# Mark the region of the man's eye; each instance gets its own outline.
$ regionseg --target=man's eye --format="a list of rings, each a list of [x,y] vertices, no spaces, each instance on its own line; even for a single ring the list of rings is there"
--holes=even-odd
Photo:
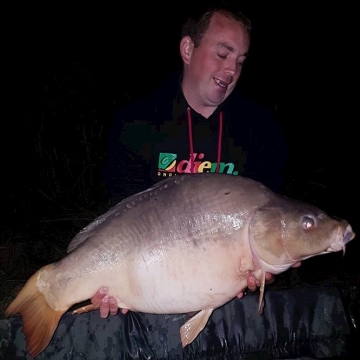
[[[226,59],[227,55],[219,54],[218,55],[219,57],[223,59]]]

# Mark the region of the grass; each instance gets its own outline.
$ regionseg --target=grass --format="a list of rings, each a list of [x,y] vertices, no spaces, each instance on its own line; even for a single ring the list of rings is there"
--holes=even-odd
[[[105,128],[109,125],[111,106],[103,111],[101,102],[94,102],[94,87],[91,81],[84,81],[84,74],[76,74],[68,89],[56,88],[51,82],[47,84],[45,94],[42,99],[40,91],[33,95],[31,103],[23,114],[11,126],[6,143],[8,155],[4,158],[3,167],[7,171],[2,177],[2,187],[4,191],[2,198],[2,207],[6,213],[2,216],[0,242],[0,316],[28,278],[43,265],[56,261],[65,255],[67,246],[75,234],[97,216],[107,210],[108,206],[106,191],[101,178],[101,171],[104,159],[106,140]],[[81,87],[87,87],[87,91],[81,91],[80,81],[84,82]],[[62,97],[61,104],[56,100]]]
[[[58,260],[66,255],[66,249],[71,240],[79,230],[89,223],[97,216],[105,211],[107,207],[106,202],[99,205],[87,208],[74,203],[67,207],[56,205],[54,211],[50,211],[46,215],[42,211],[38,214],[34,214],[25,221],[18,224],[15,223],[2,229],[0,241],[0,293],[2,294],[0,300],[0,317],[3,317],[3,313],[8,305],[12,300],[31,275],[41,267]]]

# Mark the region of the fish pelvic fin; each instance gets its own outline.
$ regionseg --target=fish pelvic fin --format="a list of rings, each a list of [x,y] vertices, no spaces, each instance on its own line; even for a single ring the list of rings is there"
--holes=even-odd
[[[200,311],[186,322],[186,323],[181,326],[180,331],[180,335],[183,349],[185,347],[193,341],[205,327],[214,309],[206,309]]]
[[[50,342],[61,317],[65,311],[56,311],[49,306],[43,294],[37,288],[37,280],[40,269],[30,278],[15,298],[10,304],[5,311],[5,316],[11,316],[17,314],[21,314],[23,325],[23,331],[25,335],[27,344],[27,349],[30,355],[34,358],[46,348]]]
[[[260,290],[259,301],[259,305],[258,310],[259,314],[262,314],[264,309],[265,301],[264,301],[265,283],[265,275],[266,275],[265,271],[261,271],[260,280]]]

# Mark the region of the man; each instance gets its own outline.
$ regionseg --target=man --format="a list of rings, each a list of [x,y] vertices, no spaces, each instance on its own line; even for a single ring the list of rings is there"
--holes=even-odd
[[[282,190],[282,170],[286,161],[286,150],[279,126],[268,109],[262,107],[252,100],[246,98],[239,91],[234,91],[249,52],[251,23],[243,14],[228,7],[212,8],[198,17],[190,17],[183,26],[180,44],[180,53],[183,64],[182,74],[177,75],[169,80],[162,89],[156,91],[148,98],[137,102],[121,110],[116,114],[109,142],[109,156],[105,167],[104,178],[112,198],[118,201],[130,195],[145,189],[165,177],[198,172],[218,172],[246,176],[262,182],[278,193]],[[118,309],[116,301],[113,297],[106,295],[107,289],[102,287],[91,299],[94,308],[99,307],[101,317],[117,313]],[[248,280],[248,289],[254,291],[260,283],[250,274]],[[272,282],[274,277],[270,274],[266,275],[267,282]],[[245,294],[241,293],[237,296],[240,298]],[[128,309],[121,309],[125,314]]]

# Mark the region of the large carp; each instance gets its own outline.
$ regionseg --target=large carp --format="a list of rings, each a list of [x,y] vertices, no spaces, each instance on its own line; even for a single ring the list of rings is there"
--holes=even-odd
[[[73,305],[88,299],[102,286],[108,287],[110,295],[114,295],[120,308],[156,314],[197,313],[182,326],[180,334],[183,347],[192,342],[205,326],[214,309],[228,302],[246,288],[248,275],[252,273],[261,281],[259,311],[262,307],[266,271],[275,274],[282,273],[297,262],[313,256],[343,250],[348,242],[356,236],[347,221],[333,218],[317,207],[277,195],[262,184],[247,178],[217,174],[194,174],[168,178],[145,191],[127,198],[96,219],[77,234],[68,247],[68,254],[59,261],[43,267],[32,276],[6,310],[6,315],[21,314],[29,353],[34,357],[46,348],[50,341],[62,315]]]

